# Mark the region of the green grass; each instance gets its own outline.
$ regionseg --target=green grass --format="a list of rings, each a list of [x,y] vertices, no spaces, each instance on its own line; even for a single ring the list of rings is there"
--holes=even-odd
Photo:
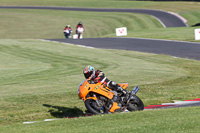
[[[180,100],[197,98],[199,97],[200,63],[199,61],[175,58],[163,55],[157,55],[137,52],[118,50],[109,50],[82,48],[74,45],[70,45],[59,43],[47,42],[36,40],[27,40],[1,39],[0,44],[0,76],[1,80],[0,85],[0,125],[13,125],[28,121],[40,120],[50,118],[69,116],[77,116],[82,115],[85,110],[83,102],[78,99],[77,92],[78,85],[84,78],[82,70],[86,65],[90,64],[99,69],[103,70],[108,78],[117,82],[129,82],[129,90],[138,84],[141,88],[138,94],[144,102],[145,106],[152,104],[157,104],[174,100]],[[102,58],[98,58],[100,54]]]
[[[73,133],[71,132],[80,133],[98,133],[107,132],[111,133],[122,132],[133,132],[142,133],[146,132],[151,133],[156,133],[160,132],[165,133],[177,133],[183,132],[192,133],[199,132],[199,121],[200,123],[199,117],[200,117],[199,113],[200,109],[198,106],[194,108],[186,108],[174,109],[160,110],[148,111],[128,113],[96,116],[85,117],[73,119],[59,119],[55,121],[51,122],[42,122],[26,125],[18,124],[10,126],[6,126],[0,127],[1,131],[7,133],[11,133],[15,132],[16,133],[26,132],[33,133],[31,132],[44,133]]]
[[[3,27],[0,27],[0,38],[8,38],[8,39],[12,38],[16,39],[17,38],[23,39],[28,38],[28,39],[39,38],[64,38],[63,31],[64,27],[68,24],[70,24],[75,33],[76,24],[81,20],[85,28],[84,37],[100,37],[103,35],[115,33],[115,28],[122,27],[126,26],[129,30],[137,30],[157,28],[161,28],[163,26],[159,22],[152,17],[148,15],[135,14],[129,13],[116,13],[84,12],[67,11],[45,10],[24,10],[8,9],[10,10],[5,9],[1,9],[0,16],[0,20],[1,18],[0,24]]]
[[[148,15],[131,13],[112,13],[90,12],[64,11],[48,10],[33,10],[11,9],[0,9],[0,25],[2,25],[0,28],[0,38],[15,39],[33,39],[44,38],[48,39],[57,38],[64,38],[63,29],[65,25],[70,24],[74,30],[76,25],[80,20],[83,22],[85,29],[84,38],[107,37],[115,37],[115,28],[122,27],[126,26],[128,30],[128,37],[152,38],[161,39],[177,40],[186,41],[194,41],[194,29],[199,27],[175,28],[163,28],[161,24],[157,20],[152,17]],[[200,22],[200,15],[199,11],[195,11],[194,6],[190,7],[191,3],[189,3],[186,9],[193,9],[193,11],[182,11],[178,13],[187,19],[189,26],[191,26]],[[141,4],[137,6],[142,8]],[[30,1],[29,5],[32,5]],[[34,1],[37,3],[38,1]],[[177,4],[175,4],[178,8]]]
[[[180,15],[183,16],[187,21],[188,19],[188,25],[190,26],[194,25],[198,23],[200,23],[200,11],[193,11],[189,12],[181,12]]]
[[[163,110],[145,111],[107,115],[76,118],[77,119],[61,119],[51,122],[42,122],[23,126],[22,122],[27,121],[40,121],[51,118],[61,118],[75,116],[82,116],[85,110],[84,103],[78,99],[77,92],[79,83],[84,79],[82,70],[86,65],[90,64],[99,69],[103,70],[108,78],[117,82],[129,82],[129,90],[134,86],[138,85],[140,88],[138,95],[143,101],[145,105],[158,104],[165,102],[172,102],[172,100],[181,100],[199,98],[200,78],[200,62],[194,60],[175,58],[169,56],[119,50],[109,50],[82,48],[75,45],[72,45],[34,40],[40,38],[64,38],[63,33],[64,25],[71,24],[72,28],[81,20],[86,29],[83,37],[115,37],[114,28],[128,26],[128,37],[139,37],[189,41],[194,40],[194,28],[163,28],[159,22],[150,16],[146,15],[127,13],[102,13],[43,10],[0,9],[0,85],[0,131],[4,133],[39,132],[43,133],[48,132],[117,132],[170,132],[174,133],[181,132],[199,132],[199,107],[169,109]],[[110,0],[42,0],[0,0],[0,6],[12,5],[55,6],[77,7],[124,8],[138,8],[157,9],[176,12],[186,18],[190,26],[199,22],[199,2],[158,2],[136,1]],[[95,28],[98,24],[99,28]]]
[[[191,28],[186,27],[182,27],[180,28],[157,28],[151,29],[135,30],[129,31],[128,29],[128,35],[125,37],[133,37],[146,38],[159,39],[176,40],[183,41],[200,42],[194,40],[194,29],[196,29],[199,27],[189,27]],[[107,35],[102,36],[104,37],[113,37],[116,35],[114,34],[109,34]]]
[[[115,28],[122,27],[126,26],[128,30],[128,37],[152,38],[161,39],[177,40],[186,41],[194,41],[194,30],[198,27],[174,28],[163,28],[161,24],[157,20],[152,17],[148,15],[131,13],[115,13],[85,12],[67,11],[45,10],[31,10],[11,9],[7,10],[7,9],[1,9],[0,16],[0,20],[1,18],[0,24],[3,27],[0,27],[0,38],[5,39],[3,38],[12,39],[36,39],[43,38],[47,39],[58,38],[64,38],[63,31],[64,25],[71,24],[73,31],[76,25],[80,20],[83,22],[85,29],[84,38],[107,37],[114,37],[116,36],[115,32]],[[197,16],[195,22],[198,20]]]
[[[96,0],[75,0],[77,1],[71,0],[27,0],[4,0],[0,0],[0,4],[1,6],[5,6],[12,5],[12,6],[19,5],[23,5],[27,6],[31,5],[36,6],[54,6],[73,7],[85,7],[104,8],[139,8],[154,9],[158,9],[163,10],[176,12],[185,11],[198,11],[199,9],[199,2],[162,2],[156,1],[158,2],[146,1],[139,1],[119,0],[100,0],[102,1]]]

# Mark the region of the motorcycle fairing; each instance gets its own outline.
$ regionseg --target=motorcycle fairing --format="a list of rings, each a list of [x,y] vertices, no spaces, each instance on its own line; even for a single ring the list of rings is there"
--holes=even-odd
[[[126,89],[128,87],[128,83],[121,83],[117,84],[119,85],[124,89]]]
[[[114,102],[110,110],[108,111],[112,113],[115,111],[115,110],[120,109],[120,108],[117,103],[118,102]]]
[[[89,85],[88,80],[86,80],[82,82],[79,86],[78,94],[80,99],[83,99],[85,102],[86,98],[86,97],[89,92],[93,92],[104,96],[110,99],[112,99],[114,94],[114,93],[109,91],[109,88],[105,88],[102,84],[101,86],[101,83],[94,84],[90,84]]]

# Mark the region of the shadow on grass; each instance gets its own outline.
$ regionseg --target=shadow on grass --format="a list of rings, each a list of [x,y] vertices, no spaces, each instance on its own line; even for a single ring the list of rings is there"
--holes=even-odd
[[[50,105],[46,104],[44,104],[42,105],[49,108],[49,109],[48,113],[49,111],[51,115],[57,118],[73,117],[77,117],[82,116],[84,115],[83,111],[76,107],[72,108],[67,107],[55,106]]]

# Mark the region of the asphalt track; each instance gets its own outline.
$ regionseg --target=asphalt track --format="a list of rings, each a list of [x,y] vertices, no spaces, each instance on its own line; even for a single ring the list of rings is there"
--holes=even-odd
[[[173,13],[171,13],[159,10],[141,9],[116,9],[98,8],[85,8],[67,7],[50,7],[32,6],[1,6],[0,9],[2,8],[11,9],[40,9],[57,10],[64,10],[77,11],[81,11],[98,12],[124,12],[135,13],[139,13],[151,15],[155,17],[155,18],[159,20],[164,27],[187,27],[187,25],[182,18],[178,16]]]
[[[83,39],[49,39],[47,40],[60,42],[73,44],[80,45],[90,47],[100,48],[107,49],[116,49],[134,51],[145,52],[149,53],[160,54],[168,55],[176,57],[192,59],[196,60],[200,60],[200,43],[188,42],[175,41],[163,40],[150,39],[130,38],[87,38]]]

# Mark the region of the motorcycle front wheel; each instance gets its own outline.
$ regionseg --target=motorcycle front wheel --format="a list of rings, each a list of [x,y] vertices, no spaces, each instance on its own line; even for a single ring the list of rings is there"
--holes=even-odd
[[[95,100],[91,99],[87,99],[85,102],[85,106],[89,112],[91,112],[93,114],[102,114],[107,113],[107,112],[104,106],[99,106]]]
[[[143,101],[138,97],[139,96],[133,95],[129,102],[129,104],[127,108],[129,111],[137,111],[144,110],[144,106]]]

